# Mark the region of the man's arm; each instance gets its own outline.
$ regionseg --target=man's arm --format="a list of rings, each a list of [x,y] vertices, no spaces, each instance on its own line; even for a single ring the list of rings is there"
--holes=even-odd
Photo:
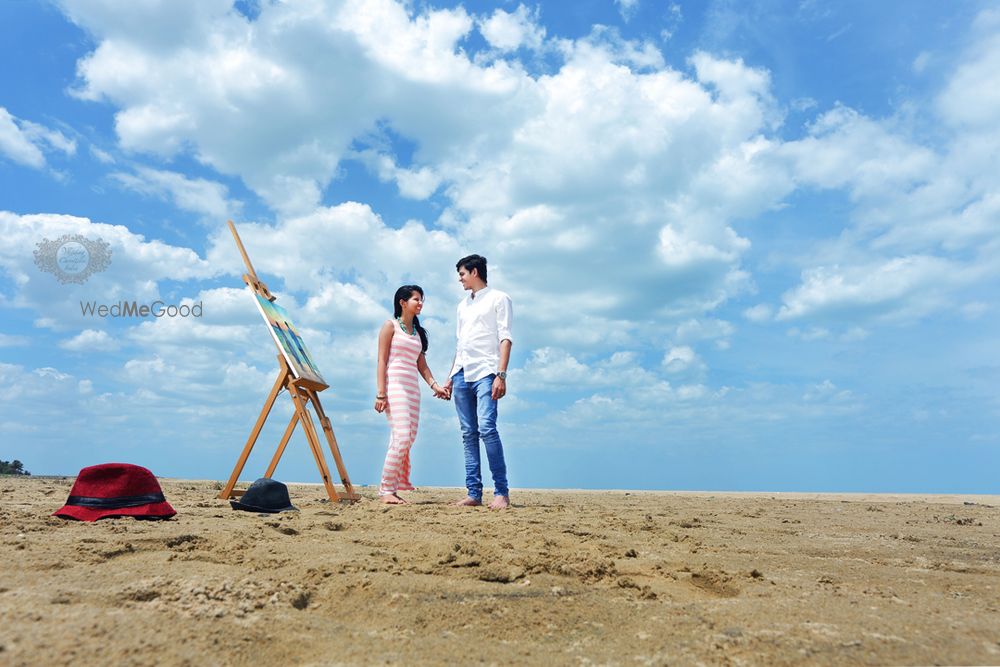
[[[506,375],[512,344],[512,332],[513,309],[511,299],[506,295],[497,301],[496,306],[497,332],[499,340],[499,359],[497,372]],[[497,400],[506,395],[506,379],[498,375],[494,380],[492,392],[492,399]]]
[[[452,391],[452,378],[453,377],[449,376],[443,386],[442,386],[446,393],[448,398],[450,399]],[[453,360],[449,368],[449,373],[454,367],[455,363],[457,360],[457,349],[455,354]]]
[[[461,306],[460,304],[456,311],[456,348],[452,363],[449,367],[449,375],[443,387],[447,395],[447,399],[450,400],[452,392],[452,378],[451,373],[457,361],[458,344],[461,333],[461,320],[460,316],[461,310]]]
[[[506,373],[509,360],[512,343],[510,339],[505,339],[500,342],[500,352],[498,372]],[[499,376],[494,378],[491,396],[494,400],[498,400],[506,395],[506,379]]]

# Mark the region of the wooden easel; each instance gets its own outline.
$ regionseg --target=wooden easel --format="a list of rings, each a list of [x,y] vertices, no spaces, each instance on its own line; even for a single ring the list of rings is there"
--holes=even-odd
[[[359,500],[360,496],[355,492],[348,477],[330,421],[323,410],[318,393],[329,386],[304,378],[296,378],[283,356],[278,354],[279,374],[262,408],[254,427],[227,483],[218,497],[224,499],[240,496],[245,492],[234,488],[253,447],[280,392],[286,389],[294,404],[295,410],[264,476],[270,478],[277,466],[296,425],[301,422],[310,448],[320,473],[329,498],[333,502],[345,501],[352,502]],[[343,494],[338,494],[330,478],[330,474],[315,426],[307,408],[311,403],[327,440],[345,490]],[[243,279],[252,290],[269,301],[275,300],[264,283],[258,278],[232,221],[227,221],[248,270]]]

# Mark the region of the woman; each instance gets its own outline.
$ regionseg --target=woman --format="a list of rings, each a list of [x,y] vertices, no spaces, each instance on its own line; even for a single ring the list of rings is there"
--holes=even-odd
[[[418,316],[422,309],[424,293],[418,285],[404,285],[397,290],[394,297],[394,319],[386,321],[379,333],[376,399],[374,409],[380,413],[385,411],[390,425],[391,436],[380,483],[379,496],[385,504],[408,504],[397,493],[402,490],[414,490],[409,478],[410,470],[409,452],[417,433],[420,399],[417,375],[423,376],[437,398],[448,398],[447,392],[435,382],[425,358],[428,343],[425,330],[420,326]]]

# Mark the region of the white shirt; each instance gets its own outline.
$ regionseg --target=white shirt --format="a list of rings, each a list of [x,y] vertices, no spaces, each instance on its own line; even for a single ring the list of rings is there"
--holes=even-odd
[[[478,291],[473,299],[471,294],[460,302],[457,309],[457,344],[455,361],[448,377],[453,377],[460,369],[464,369],[464,378],[466,382],[474,382],[499,371],[499,345],[502,340],[512,340],[511,330],[513,313],[511,298],[505,293],[487,286]]]

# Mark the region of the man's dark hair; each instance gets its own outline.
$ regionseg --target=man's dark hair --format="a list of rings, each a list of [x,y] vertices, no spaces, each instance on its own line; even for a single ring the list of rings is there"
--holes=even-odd
[[[480,255],[475,254],[464,257],[456,263],[456,271],[462,268],[471,273],[473,269],[477,270],[478,276],[485,284],[487,281],[487,259]]]

